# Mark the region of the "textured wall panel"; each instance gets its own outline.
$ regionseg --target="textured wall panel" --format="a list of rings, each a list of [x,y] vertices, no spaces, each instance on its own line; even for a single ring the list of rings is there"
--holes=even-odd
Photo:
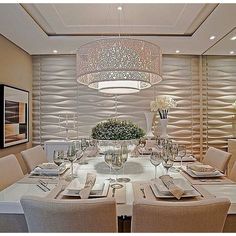
[[[169,118],[168,132],[171,138],[186,144],[191,151],[195,154],[199,154],[199,84],[198,57],[192,56],[164,56],[163,61],[163,81],[154,87],[135,94],[113,96],[100,93],[96,90],[90,89],[76,82],[75,61],[75,56],[35,56],[33,59],[34,80],[33,85],[34,117],[34,143],[37,144],[49,139],[56,139],[65,137],[65,130],[60,128],[58,124],[60,114],[62,115],[66,113],[76,114],[77,126],[70,133],[70,137],[85,136],[91,135],[91,128],[98,122],[111,117],[117,117],[123,119],[129,119],[146,129],[146,125],[144,111],[150,111],[150,103],[158,94],[171,95],[178,101],[178,107],[170,111]]]
[[[230,57],[211,56],[207,56],[203,58],[203,124],[204,146],[205,151],[209,146],[214,146],[223,149],[227,149],[227,142],[228,138],[232,137],[232,129],[233,115],[235,112],[232,107],[232,103],[236,100],[236,57],[228,56]]]

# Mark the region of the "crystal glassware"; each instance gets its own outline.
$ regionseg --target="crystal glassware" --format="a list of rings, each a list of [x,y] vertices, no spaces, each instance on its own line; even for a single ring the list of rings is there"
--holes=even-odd
[[[123,163],[124,163],[120,154],[119,156],[119,153],[112,153],[112,157],[111,166],[114,171],[115,171],[116,177],[116,183],[112,184],[111,187],[117,189],[122,188],[123,186],[122,184],[118,183],[117,176],[117,172],[121,169],[123,168]]]
[[[161,164],[162,160],[161,152],[152,151],[151,155],[150,156],[150,160],[151,164],[155,166],[155,176],[154,180],[158,179],[157,178],[157,166],[159,166]]]
[[[104,156],[105,163],[108,165],[110,173],[110,175],[111,177],[112,162],[112,153],[106,152]],[[116,180],[110,177],[109,179],[107,179],[111,182],[114,182]]]
[[[73,168],[73,162],[76,160],[77,154],[75,143],[74,142],[70,145],[69,146],[67,152],[67,159],[70,161],[71,165],[71,173],[69,177],[71,180],[77,177],[74,173]]]
[[[174,162],[173,158],[171,154],[170,148],[169,146],[165,146],[167,147],[163,149],[162,156],[162,164],[163,166],[166,170],[166,174],[168,174],[168,170],[172,167]]]
[[[53,159],[54,163],[58,166],[58,179],[60,183],[60,169],[59,167],[63,164],[65,159],[64,158],[64,151],[62,150],[54,150],[53,155]]]
[[[182,160],[183,158],[186,154],[186,146],[184,145],[178,145],[178,156],[180,157],[181,161],[181,166],[180,166],[182,169]]]

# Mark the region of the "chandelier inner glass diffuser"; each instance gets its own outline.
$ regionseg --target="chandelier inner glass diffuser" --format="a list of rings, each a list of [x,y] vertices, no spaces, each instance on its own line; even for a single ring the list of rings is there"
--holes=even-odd
[[[86,85],[91,88],[99,90],[100,92],[112,94],[126,94],[139,92],[140,90],[148,88],[156,84],[162,80],[161,75],[161,68],[162,54],[159,46],[143,40],[117,37],[118,38],[107,38],[93,41],[81,46],[77,51],[77,81],[82,84]]]

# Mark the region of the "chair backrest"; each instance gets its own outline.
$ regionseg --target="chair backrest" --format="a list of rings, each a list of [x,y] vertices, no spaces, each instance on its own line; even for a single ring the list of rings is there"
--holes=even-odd
[[[1,190],[9,186],[20,179],[24,177],[24,175],[21,168],[19,163],[15,156],[15,155],[12,154],[1,158],[0,159],[0,190]]]
[[[46,153],[43,148],[39,145],[32,148],[22,151],[21,154],[26,165],[28,170],[28,172],[30,172],[38,165],[47,162]]]
[[[151,201],[147,201],[142,200],[134,203],[133,207],[132,224],[132,232],[222,232],[225,221],[230,204],[229,200],[225,198],[215,198],[213,199],[196,201],[184,202],[169,202]]]
[[[116,205],[114,198],[98,199],[65,200],[59,200],[35,197],[31,196],[26,196],[21,199],[21,204],[23,208],[26,220],[28,226],[29,232],[117,232]]]
[[[225,172],[229,161],[231,156],[231,153],[226,152],[219,149],[213,147],[209,147],[203,160],[203,164],[207,164],[212,166],[223,172]]]
[[[235,161],[233,166],[229,174],[229,178],[232,180],[236,182],[236,161]]]

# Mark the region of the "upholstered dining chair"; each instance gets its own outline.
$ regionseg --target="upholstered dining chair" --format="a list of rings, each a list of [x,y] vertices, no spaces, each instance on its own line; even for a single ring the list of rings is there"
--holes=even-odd
[[[116,202],[114,198],[98,199],[65,200],[49,199],[30,196],[24,196],[21,200],[21,204],[23,208],[26,220],[28,226],[29,232],[117,232]]]
[[[231,153],[226,152],[219,149],[213,147],[209,147],[203,160],[203,164],[207,164],[223,172],[225,172],[229,161],[231,156]]]
[[[235,161],[233,166],[229,174],[229,178],[235,182],[236,182],[236,161]]]
[[[225,198],[215,198],[213,199],[196,201],[182,202],[166,202],[143,200],[138,201],[134,202],[133,209],[132,221],[131,225],[132,229],[132,232],[222,232],[230,204],[229,200]]]
[[[24,177],[24,175],[21,168],[19,163],[15,155],[12,154],[1,158],[0,159],[0,191],[5,188],[9,186],[20,179]]]
[[[21,152],[22,157],[27,167],[28,171],[29,172],[30,172],[38,165],[47,162],[46,153],[43,148],[39,145],[32,148],[30,148]]]

